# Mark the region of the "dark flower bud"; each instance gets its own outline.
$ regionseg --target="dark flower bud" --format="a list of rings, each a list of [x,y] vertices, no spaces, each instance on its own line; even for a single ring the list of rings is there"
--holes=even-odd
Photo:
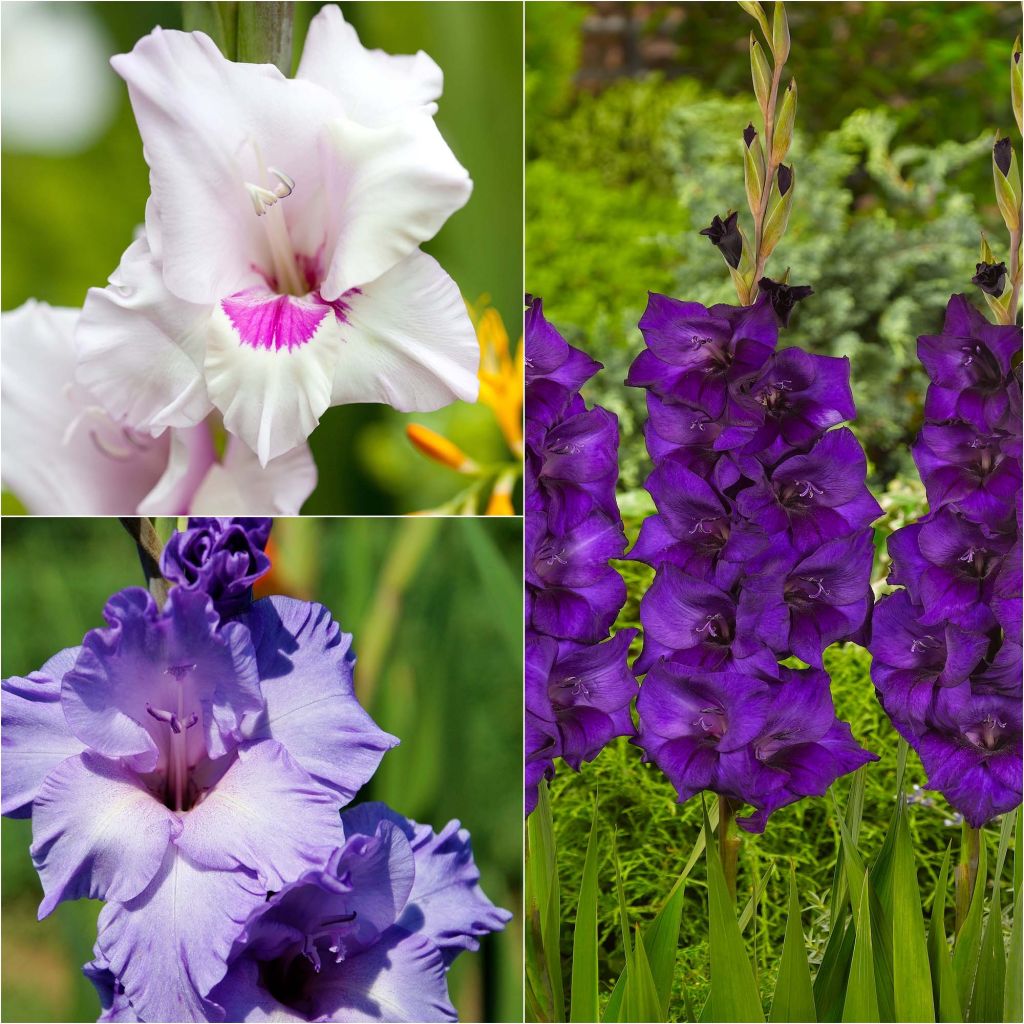
[[[780,163],[777,174],[777,180],[780,196],[785,196],[791,187],[793,178],[792,169]]]
[[[772,307],[782,326],[788,326],[790,315],[795,304],[799,301],[813,294],[813,289],[809,286],[792,286],[763,277],[759,280],[758,285],[761,291],[768,295]]]
[[[998,297],[1003,293],[1006,275],[1006,266],[1004,262],[994,263],[981,262],[976,265],[976,272],[971,281],[985,292],[993,296]]]
[[[1010,137],[1005,137],[1000,139],[995,143],[993,152],[996,165],[1000,171],[1004,176],[1008,175],[1011,163],[1012,151]]]
[[[729,265],[734,269],[738,266],[742,251],[742,241],[737,224],[737,212],[730,212],[724,221],[719,216],[715,215],[710,226],[701,230],[700,234],[709,238],[722,254]]]
[[[743,132],[743,137],[746,147],[749,148],[754,140],[757,136],[757,132],[752,123],[748,123],[748,125]]]

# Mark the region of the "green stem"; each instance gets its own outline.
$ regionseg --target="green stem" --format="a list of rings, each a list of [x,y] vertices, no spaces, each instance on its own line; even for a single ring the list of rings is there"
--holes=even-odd
[[[748,294],[748,305],[756,300],[758,292],[758,282],[763,275],[767,256],[762,254],[763,233],[770,199],[772,195],[778,164],[773,160],[775,116],[779,87],[784,66],[784,62],[777,62],[774,68],[767,108],[764,115],[764,142],[766,162],[765,180],[758,212],[754,226],[754,239],[755,269],[751,288]]]
[[[242,62],[262,64],[269,63],[276,65],[284,75],[290,76],[292,69],[292,54],[294,2],[241,2],[238,6],[238,28],[237,59]]]
[[[964,836],[965,846],[964,855],[956,868],[955,885],[956,933],[959,934],[969,911],[977,879],[980,853],[980,829],[968,827]]]
[[[122,525],[135,541],[148,588],[158,607],[162,609],[166,601],[169,588],[167,580],[163,578],[160,568],[160,561],[163,545],[151,520],[144,517],[121,517],[120,521]]]
[[[732,803],[726,796],[718,795],[719,818],[718,823],[718,834],[720,858],[727,886],[731,897],[735,900],[737,884],[737,875],[738,855],[740,844],[740,838],[731,834],[731,828],[735,813]]]

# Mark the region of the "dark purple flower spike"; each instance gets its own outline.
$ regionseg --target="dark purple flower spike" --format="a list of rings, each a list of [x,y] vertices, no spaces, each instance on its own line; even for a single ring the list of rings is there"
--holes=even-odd
[[[1021,347],[1021,328],[1011,324],[992,324],[961,295],[951,297],[942,334],[919,338],[917,351],[931,382],[925,400],[925,424],[912,450],[932,508],[926,517],[893,533],[888,543],[892,564],[889,581],[905,588],[882,599],[876,607],[872,631],[872,677],[880,700],[895,726],[919,754],[932,788],[939,789],[974,829],[1021,802],[1020,533],[1020,379],[1015,367]],[[999,294],[998,267],[979,266],[975,282],[991,294]]]
[[[574,769],[597,756],[611,738],[634,733],[629,707],[638,687],[627,663],[628,646],[636,631],[624,630],[607,640],[610,629],[626,597],[626,586],[609,561],[622,556],[626,545],[616,501],[618,430],[616,417],[600,407],[587,408],[578,390],[601,366],[567,343],[544,317],[540,299],[529,300],[525,326],[526,393],[526,714],[525,746],[527,814],[535,808],[539,780],[553,776],[557,757]]]

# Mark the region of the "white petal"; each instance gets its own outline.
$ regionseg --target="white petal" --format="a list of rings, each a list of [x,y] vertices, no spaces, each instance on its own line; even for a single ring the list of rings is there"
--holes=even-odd
[[[261,466],[303,444],[330,404],[332,383],[342,342],[338,323],[329,308],[307,341],[280,347],[266,339],[266,347],[243,340],[222,305],[218,305],[209,320],[205,370],[209,394],[214,404],[222,413],[226,429],[256,452]]]
[[[331,405],[357,402],[384,402],[403,412],[435,410],[456,400],[475,402],[478,392],[479,346],[458,287],[432,257],[418,251],[358,293],[347,297],[349,324],[343,328],[344,342],[335,373]]]
[[[204,419],[212,409],[202,375],[204,342],[203,333],[210,307],[184,302],[165,288],[160,265],[153,257],[143,236],[129,246],[106,288],[89,289],[75,336],[78,358],[77,379],[98,398],[113,416],[140,430],[156,435],[168,427],[191,427]]]
[[[267,169],[278,168],[296,181],[287,216],[291,217],[318,190],[317,141],[325,123],[339,114],[340,101],[312,82],[287,79],[273,66],[229,62],[205,34],[156,30],[138,42],[131,53],[112,58],[114,69],[126,80],[149,166],[153,205],[159,218],[159,245],[167,288],[193,303],[212,303],[253,283],[253,263],[265,270],[270,267],[262,218],[256,216],[246,183],[273,188]]]
[[[20,308],[2,315],[2,385],[2,462],[4,487],[14,494],[32,514],[135,514],[140,499],[149,491],[165,469],[169,440],[141,437],[115,423],[90,394],[73,381],[74,353],[72,337],[80,311],[54,308],[30,301]]]
[[[216,454],[209,426],[205,423],[189,429],[169,431],[170,449],[166,470],[150,492],[140,501],[139,514],[154,516],[176,516],[188,514],[192,509],[193,498],[209,471],[216,464]]]
[[[381,50],[371,50],[364,47],[353,27],[345,22],[342,12],[336,5],[325,5],[310,23],[296,77],[307,79],[327,89],[342,101],[346,115],[365,125],[374,127],[393,122],[414,111],[435,112],[434,102],[440,97],[443,87],[443,74],[435,62],[421,51],[413,55],[390,55]]]
[[[212,466],[192,500],[189,512],[194,515],[296,515],[317,484],[317,471],[308,445],[302,444],[261,467],[255,454],[241,440],[231,437],[223,461]]]
[[[329,127],[330,143],[325,147],[323,176],[328,185],[325,193],[328,267],[319,292],[330,301],[351,289],[375,280],[435,235],[450,215],[467,203],[473,187],[467,172],[458,162],[428,113],[416,113],[393,125],[371,129],[348,118],[335,119]]]

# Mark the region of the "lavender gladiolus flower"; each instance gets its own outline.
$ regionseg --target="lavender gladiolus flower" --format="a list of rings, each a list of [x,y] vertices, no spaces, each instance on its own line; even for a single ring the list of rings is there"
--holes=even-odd
[[[622,556],[626,545],[616,502],[618,431],[616,417],[599,407],[588,409],[578,390],[601,366],[565,341],[545,318],[540,299],[529,299],[525,325],[526,438],[526,813],[536,805],[538,782],[553,774],[556,757],[578,770],[582,762],[592,760],[613,737],[633,734],[629,707],[637,688],[625,658],[635,630],[626,630],[605,639],[627,595],[624,582],[608,560]]]
[[[919,753],[931,787],[940,790],[973,828],[1018,805],[1022,795],[1021,748],[1020,557],[1019,519],[1021,472],[1020,429],[1021,386],[1014,360],[1021,347],[1020,327],[990,324],[961,294],[950,298],[942,334],[918,339],[918,353],[931,381],[925,401],[925,425],[912,449],[932,510],[918,522],[896,531],[888,541],[892,564],[889,581],[906,588],[883,598],[876,607],[872,632],[872,677],[881,703],[897,729]]]
[[[222,624],[205,592],[174,586],[162,613],[144,589],[128,589],[112,596],[104,612],[109,626],[88,632],[80,647],[59,653],[35,674],[3,681],[3,813],[33,817],[32,855],[44,887],[43,916],[61,900],[86,896],[104,899],[97,942],[98,959],[141,1020],[205,1020],[221,1013],[208,994],[221,976],[240,923],[274,890],[321,866],[337,842],[337,811],[368,779],[395,740],[381,731],[358,704],[352,691],[350,642],[323,607],[278,597],[255,602],[238,620]]]
[[[852,432],[837,425],[855,415],[847,360],[812,355],[794,347],[776,352],[779,331],[794,300],[808,296],[809,288],[785,292],[770,282],[752,307],[702,306],[653,294],[640,324],[647,346],[635,359],[627,383],[648,390],[647,446],[656,466],[646,483],[659,512],[646,520],[630,556],[655,568],[655,580],[640,602],[645,646],[634,668],[648,673],[638,698],[639,744],[670,778],[683,800],[705,788],[755,808],[754,814],[737,819],[745,829],[761,831],[773,810],[806,796],[822,794],[832,781],[873,757],[855,743],[848,726],[835,720],[821,654],[832,643],[859,637],[870,608],[871,524],[882,511],[866,487],[866,457]],[[815,668],[793,676],[777,662],[794,655]],[[779,725],[793,701],[810,709],[804,721]]]
[[[240,613],[251,603],[252,585],[270,569],[270,560],[264,553],[272,524],[270,519],[241,518],[223,519],[192,517],[187,530],[173,533],[162,553],[161,572],[171,582],[185,589],[201,591],[209,595],[218,614],[224,620]]]

